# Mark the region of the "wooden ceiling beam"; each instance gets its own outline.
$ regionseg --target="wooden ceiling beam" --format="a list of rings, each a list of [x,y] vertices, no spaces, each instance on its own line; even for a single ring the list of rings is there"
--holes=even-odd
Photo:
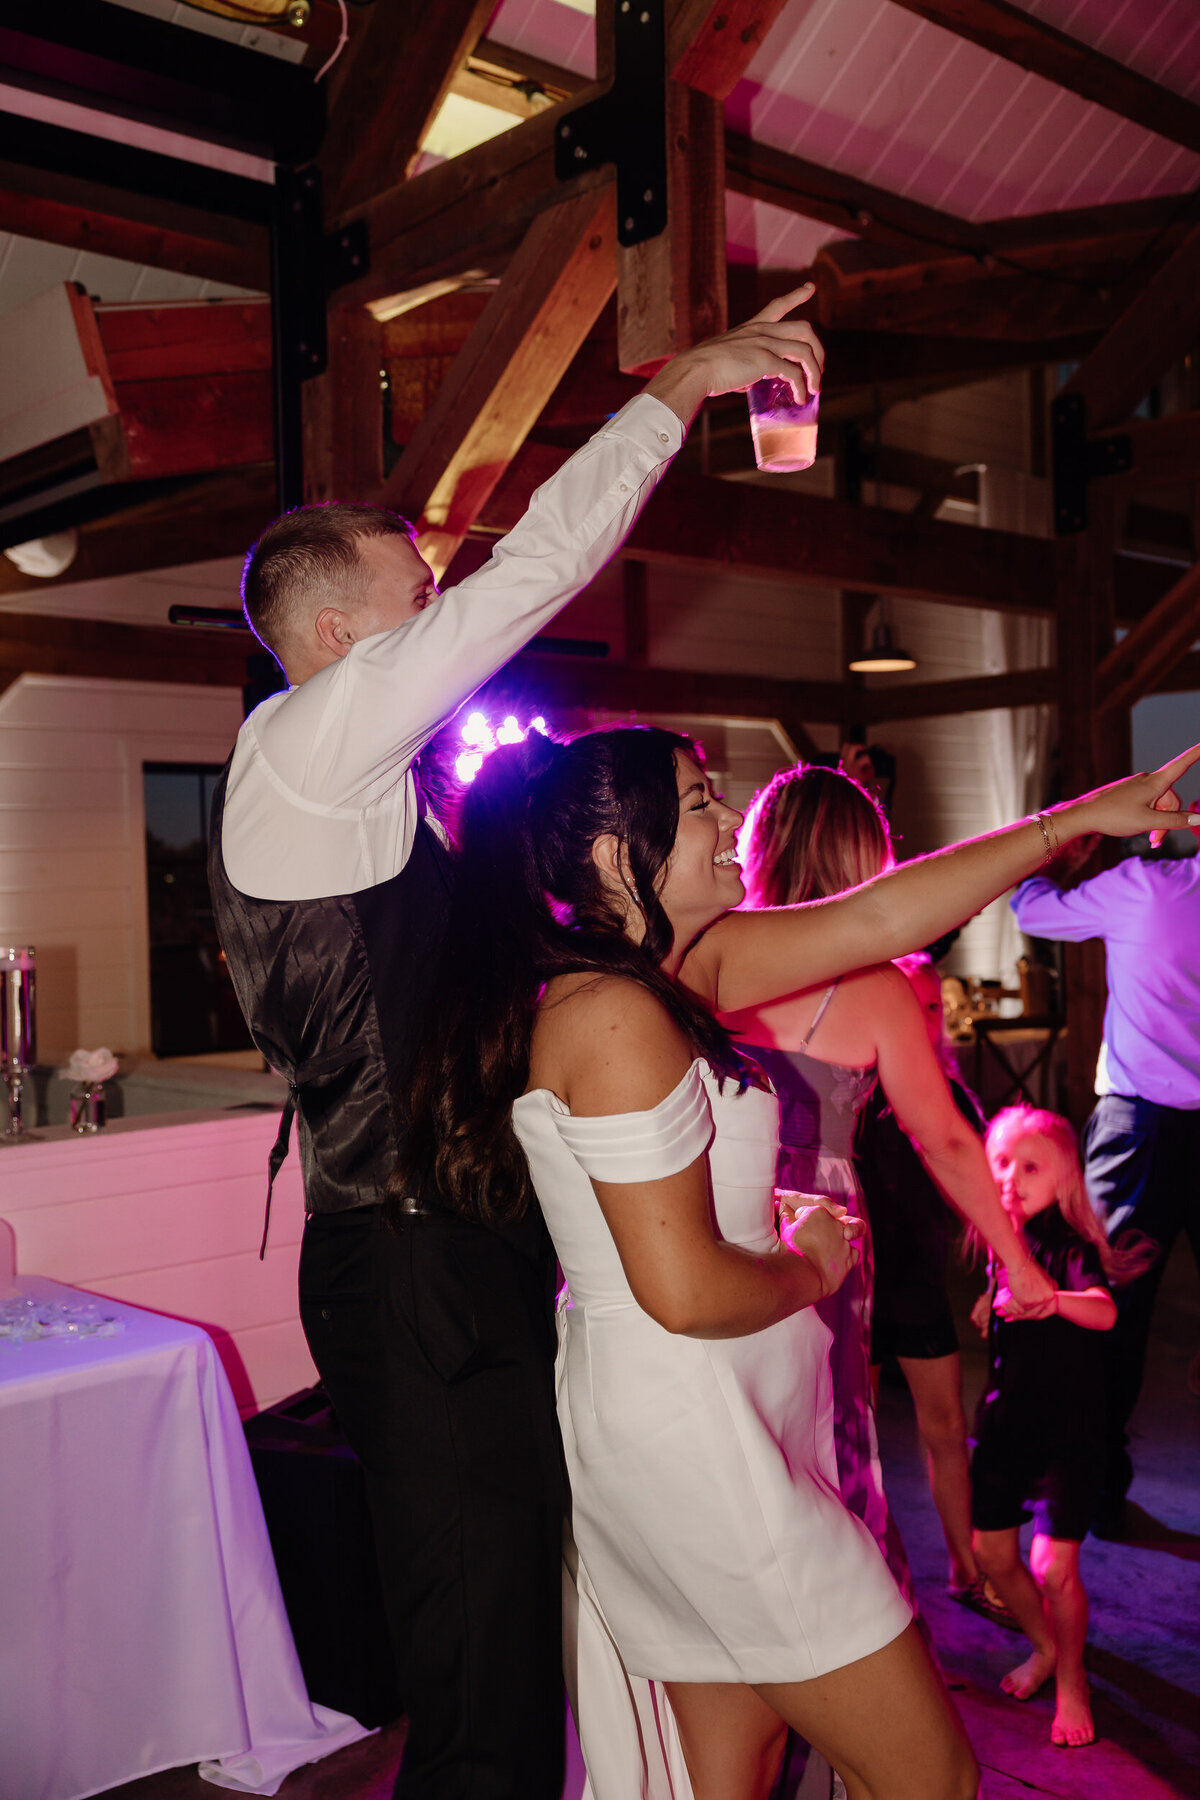
[[[1007,0],[895,0],[908,11],[1146,129],[1194,151],[1200,151],[1200,108],[1180,95],[1032,15],[1025,7],[1012,4]]]
[[[673,79],[721,102],[728,98],[760,48],[767,34],[782,12],[787,0],[680,0],[670,21],[668,36],[668,70]]]
[[[1052,558],[1042,541],[746,483],[676,478],[660,487],[630,538],[630,554],[694,566],[724,565],[736,573],[784,575],[800,585],[825,586],[1029,613],[1045,612],[1050,606]]]
[[[837,723],[841,718],[842,688],[838,682],[792,681],[732,673],[678,670],[586,659],[574,660],[537,654],[538,640],[531,642],[529,662],[536,665],[537,690],[559,707],[586,710],[776,720],[801,745],[807,737],[805,723]]]
[[[515,251],[531,221],[547,209],[613,182],[612,168],[594,170],[567,182],[557,182],[554,166],[554,141],[565,111],[553,106],[490,140],[387,190],[336,221],[363,218],[371,235],[371,267],[367,274],[337,290],[340,305],[369,304],[474,267]],[[598,85],[580,91],[580,105],[603,91]]]
[[[1053,610],[1054,547],[1038,539],[800,494],[759,484],[687,476],[676,471],[657,489],[628,542],[627,553],[640,559],[792,582],[799,586],[848,588],[1021,613],[1044,614]],[[567,452],[548,446],[527,443],[478,516],[480,529],[497,535],[509,529],[523,513],[535,488],[562,464]]]
[[[539,416],[538,427],[597,427],[642,390],[642,380],[618,371],[615,348],[611,339],[592,337],[585,342]]]
[[[1056,668],[1047,667],[985,675],[884,687],[871,686],[861,690],[854,704],[864,720],[874,725],[921,718],[1054,703],[1060,679]]]
[[[1095,343],[1095,333],[1082,333],[1030,344],[900,333],[842,331],[822,330],[827,356],[821,416],[827,422],[873,413],[878,405],[976,381],[1007,370],[1078,360]],[[382,356],[396,384],[404,382],[414,423],[428,403],[432,384],[442,379],[446,358],[461,349],[484,303],[484,294],[445,297],[386,323]],[[539,418],[539,428],[596,427],[641,389],[641,379],[618,371],[615,341],[603,325],[585,341]],[[748,317],[777,292],[799,284],[801,274],[782,273],[775,284],[744,279],[752,272],[737,264],[728,269],[732,317]],[[745,398],[737,396],[709,403],[710,422],[719,429],[727,418],[745,423]],[[398,384],[392,390],[398,413],[405,411]]]
[[[0,163],[0,231],[256,291],[265,291],[269,284],[268,232],[265,225],[205,211],[176,201],[158,200],[88,180],[9,163]]]
[[[1171,669],[1158,680],[1154,691],[1158,693],[1173,692],[1200,692],[1200,652],[1191,651],[1178,660]]]
[[[1032,267],[1066,253],[1067,246],[1110,243],[1117,255],[1128,240],[1168,230],[1177,222],[1196,216],[1196,195],[1187,193],[973,223],[907,199],[874,185],[729,131],[726,138],[727,182],[731,190],[853,233],[863,246],[896,251],[921,268],[940,260],[971,258],[986,275],[988,258],[1028,258]],[[841,250],[853,255],[855,244],[847,241]]]
[[[998,276],[1037,274],[1043,282],[1118,288],[1141,258],[1147,258],[1149,275],[1186,234],[1187,222],[1177,218],[1160,224],[1140,224],[1127,230],[1105,232],[1089,237],[1059,237],[1028,245],[1015,255],[993,249],[984,254],[940,254],[917,257],[854,239],[841,239],[821,247],[815,265],[834,285],[839,306],[865,300],[876,306],[883,297],[994,282]]]
[[[1124,492],[1200,482],[1200,411],[1166,416],[1154,420],[1130,419],[1121,426],[1119,435],[1129,438],[1132,450],[1132,467],[1119,475],[1095,477],[1106,488]],[[1099,433],[1092,440],[1099,444],[1105,443],[1105,434]]]
[[[553,102],[576,96],[589,86],[588,78],[519,49],[500,44],[485,35],[479,39],[466,59],[466,68],[504,76],[516,84],[527,85],[538,90]]]
[[[37,592],[55,586],[173,567],[233,555],[242,555],[277,511],[274,469],[267,466],[218,475],[180,488],[169,494],[79,525],[79,548],[75,559],[62,576],[48,580],[25,575],[6,557],[0,557],[0,593]]]
[[[1118,550],[1113,560],[1114,611],[1117,623],[1132,625],[1145,618],[1171,590],[1181,575],[1179,563],[1166,562],[1159,557]]]
[[[182,683],[241,688],[246,678],[246,656],[254,644],[248,634],[137,626],[80,618],[16,613],[0,609],[0,684],[27,673]]]
[[[1078,394],[1084,397],[1088,430],[1097,431],[1120,424],[1135,409],[1162,373],[1193,348],[1200,334],[1200,225],[1196,225],[1156,274],[1127,304],[1095,349],[1079,365],[1061,391],[1063,395]]]
[[[421,551],[440,575],[518,450],[613,291],[616,278],[615,192],[611,189],[578,195],[535,219],[501,283],[489,301],[383,490],[384,501],[417,521]]]
[[[1024,343],[1018,340],[834,329],[820,330],[827,354],[823,387],[822,418],[828,420],[861,416],[906,399],[978,381],[1009,370],[1077,360],[1096,342],[1096,332],[1068,332]]]
[[[726,133],[727,186],[735,192],[869,238],[872,242],[901,247],[983,252],[986,242],[983,228],[804,159],[754,142],[740,133]]]
[[[846,329],[895,331],[929,336],[944,335],[1017,342],[1023,337],[1030,341],[1086,332],[1100,338],[1118,318],[1120,307],[1110,287],[1061,282],[999,270],[983,281],[947,287],[934,284],[909,292],[852,298],[846,303],[837,295],[822,295],[817,316],[821,325]]]
[[[1186,571],[1159,603],[1108,652],[1096,670],[1096,705],[1099,713],[1116,713],[1131,706],[1157,688],[1200,636],[1200,563]]]
[[[844,685],[838,682],[794,681],[741,674],[677,670],[631,662],[575,661],[539,653],[537,638],[527,652],[540,695],[562,707],[583,710],[777,720],[800,749],[811,743],[805,725],[841,723],[845,708]],[[1050,667],[939,681],[860,689],[854,701],[855,715],[874,729],[907,720],[1056,703],[1060,684],[1057,669]],[[1200,689],[1200,652],[1184,660],[1156,691]]]
[[[367,201],[403,181],[464,60],[477,41],[494,7],[488,0],[440,0],[432,7],[419,0],[376,0],[334,72],[329,121],[319,156],[329,214],[336,215]]]

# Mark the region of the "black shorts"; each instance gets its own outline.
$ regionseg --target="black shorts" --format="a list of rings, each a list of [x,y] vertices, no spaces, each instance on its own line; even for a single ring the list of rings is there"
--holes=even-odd
[[[939,1312],[922,1323],[908,1323],[881,1316],[877,1309],[873,1314],[871,1326],[871,1362],[876,1365],[891,1357],[919,1360],[935,1360],[955,1354],[959,1348],[954,1320],[949,1305],[945,1304]]]
[[[1038,1534],[1061,1540],[1080,1542],[1087,1536],[1099,1496],[1101,1481],[1101,1461],[1094,1449],[1061,1447],[1047,1459],[1035,1465],[1020,1458],[1009,1444],[983,1439],[976,1445],[971,1464],[971,1517],[974,1530],[1000,1531],[1019,1527],[1032,1519]]]

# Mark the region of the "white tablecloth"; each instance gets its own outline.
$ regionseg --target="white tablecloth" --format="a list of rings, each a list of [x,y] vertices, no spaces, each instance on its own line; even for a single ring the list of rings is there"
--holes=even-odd
[[[4,1800],[79,1800],[142,1775],[200,1761],[202,1774],[222,1787],[274,1795],[287,1772],[367,1735],[357,1721],[309,1702],[288,1625],[239,1416],[214,1346],[202,1329],[106,1300],[102,1309],[125,1325],[119,1336],[0,1344],[0,1793]],[[76,1303],[91,1297],[51,1281],[28,1276],[16,1287],[39,1298]]]

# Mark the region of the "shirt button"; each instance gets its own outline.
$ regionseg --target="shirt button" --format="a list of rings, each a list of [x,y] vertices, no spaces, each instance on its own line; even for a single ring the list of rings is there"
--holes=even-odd
[[[664,432],[660,432],[658,435],[661,443],[666,444],[670,442],[669,435]]]
[[[619,491],[624,493],[629,491],[626,483],[623,482],[619,484]]]
[[[321,1315],[322,1319],[327,1321],[331,1319],[331,1309],[323,1307],[321,1310]]]

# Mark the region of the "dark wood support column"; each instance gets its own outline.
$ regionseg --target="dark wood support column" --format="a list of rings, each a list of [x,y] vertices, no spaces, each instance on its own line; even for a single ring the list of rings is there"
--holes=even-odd
[[[618,251],[618,347],[620,367],[626,372],[651,376],[674,354],[727,328],[724,124],[722,103],[677,81],[667,80],[665,102],[667,121],[668,225],[658,237]]]
[[[1115,506],[1110,499],[1093,499],[1089,531],[1059,541],[1058,669],[1059,673],[1059,750],[1063,798],[1073,798],[1126,770],[1111,767],[1111,761],[1121,753],[1120,733],[1096,731],[1096,673],[1113,642],[1113,578],[1116,535]],[[1104,945],[1097,939],[1065,947],[1064,960],[1067,1043],[1068,1108],[1074,1125],[1079,1129],[1094,1105],[1095,1068],[1101,1040],[1106,993]]]
[[[625,662],[632,667],[645,667],[647,662],[649,641],[649,618],[646,564],[628,557],[621,562],[625,648]]]
[[[374,498],[383,480],[383,420],[380,365],[382,327],[364,307],[332,307],[328,323],[328,364],[324,373],[306,383],[303,391],[304,497],[306,503]]]

